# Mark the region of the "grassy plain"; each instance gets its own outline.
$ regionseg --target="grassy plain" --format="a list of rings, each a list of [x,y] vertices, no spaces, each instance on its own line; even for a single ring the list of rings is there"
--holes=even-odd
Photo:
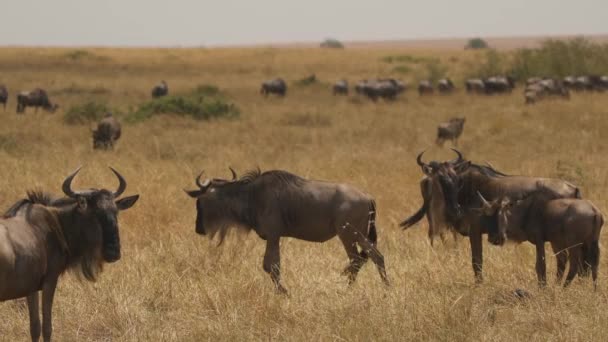
[[[127,194],[141,193],[140,201],[120,217],[124,259],[107,267],[97,283],[85,283],[68,274],[60,281],[54,309],[55,341],[222,341],[226,340],[391,341],[429,340],[440,341],[595,341],[608,340],[608,257],[601,255],[599,290],[593,293],[591,281],[578,281],[565,290],[553,284],[543,291],[536,288],[533,246],[526,244],[495,248],[484,243],[486,283],[474,286],[467,239],[429,246],[425,222],[403,233],[396,224],[419,208],[421,171],[415,164],[415,154],[428,147],[427,158],[453,158],[448,149],[434,147],[436,124],[453,116],[467,116],[460,148],[471,161],[488,161],[506,173],[567,178],[582,187],[583,194],[608,214],[608,119],[608,94],[573,94],[571,101],[545,101],[533,106],[524,106],[520,87],[511,95],[488,97],[467,96],[461,87],[455,95],[420,98],[412,88],[394,103],[373,103],[359,97],[333,97],[329,91],[332,81],[346,76],[353,84],[357,79],[395,75],[411,82],[425,75],[422,64],[408,64],[410,72],[401,76],[392,71],[398,64],[382,61],[387,56],[438,57],[459,85],[467,64],[477,59],[476,52],[445,50],[370,49],[342,50],[250,48],[232,49],[87,49],[85,54],[69,49],[0,49],[0,81],[9,87],[11,101],[0,126],[0,208],[7,207],[35,186],[58,194],[63,178],[80,164],[86,165],[74,185],[113,188],[117,182],[106,166],[115,166],[128,180]],[[282,240],[283,280],[292,295],[288,298],[275,295],[270,279],[261,268],[264,244],[255,234],[230,236],[221,248],[194,233],[195,204],[181,189],[193,187],[193,179],[202,168],[211,177],[229,177],[228,165],[241,173],[249,168],[285,169],[306,177],[351,183],[374,195],[378,203],[379,248],[385,256],[393,287],[384,288],[374,267],[366,265],[352,289],[339,274],[348,261],[338,239],[320,245],[287,239]],[[114,152],[92,151],[89,126],[65,126],[61,117],[67,107],[90,100],[103,101],[127,113],[148,98],[151,85],[165,78],[172,93],[185,92],[200,84],[215,84],[242,110],[240,119],[200,121],[163,115],[141,123],[123,125],[123,136]],[[24,341],[28,339],[27,311],[20,301],[0,303],[0,341]],[[36,113],[15,115],[15,92],[42,85],[62,107],[56,114]],[[261,97],[258,92],[260,80],[282,75],[291,85],[285,99]],[[314,72],[321,83],[305,87],[292,83]],[[520,302],[509,295],[517,287],[531,292],[531,299]],[[548,253],[548,271],[554,274],[555,258]]]

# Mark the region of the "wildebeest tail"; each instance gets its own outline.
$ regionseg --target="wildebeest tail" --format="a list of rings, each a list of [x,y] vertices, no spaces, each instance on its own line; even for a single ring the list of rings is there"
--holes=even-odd
[[[428,205],[425,200],[425,202],[421,208],[414,214],[400,223],[399,225],[402,229],[406,229],[410,227],[418,222],[423,218],[427,211]]]
[[[367,238],[375,248],[378,240],[376,225],[376,204],[374,200],[371,200],[370,202],[368,220],[368,234]],[[360,257],[364,259],[368,258],[368,253],[364,250],[360,252]]]

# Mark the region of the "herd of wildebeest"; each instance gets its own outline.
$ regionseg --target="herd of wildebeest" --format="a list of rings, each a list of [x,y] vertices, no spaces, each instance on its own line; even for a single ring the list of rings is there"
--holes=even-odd
[[[420,184],[422,207],[399,225],[406,230],[427,216],[429,241],[448,232],[468,237],[471,245],[472,264],[476,282],[482,282],[482,236],[487,233],[489,244],[502,245],[508,240],[519,242],[528,241],[536,246],[536,270],[539,286],[546,286],[545,243],[550,243],[557,260],[557,279],[560,283],[569,264],[564,286],[568,286],[577,274],[582,277],[591,275],[596,289],[600,254],[599,239],[604,219],[598,208],[583,196],[578,186],[561,179],[508,175],[489,165],[480,165],[464,158],[461,152],[452,147],[457,156],[453,160],[423,162],[424,152],[418,154],[416,161],[424,176]],[[373,197],[351,185],[306,179],[283,170],[250,171],[239,177],[234,169],[229,168],[232,177],[202,179],[203,172],[195,178],[196,189],[185,192],[196,201],[195,233],[222,239],[232,227],[254,232],[267,243],[262,265],[279,293],[288,293],[280,279],[280,238],[287,237],[315,242],[323,242],[338,236],[350,261],[342,273],[353,283],[359,271],[369,259],[375,264],[384,284],[390,285],[382,253],[378,250],[377,207]],[[37,342],[41,335],[49,342],[52,332],[51,313],[54,294],[60,275],[72,268],[88,280],[95,281],[104,263],[117,262],[121,258],[118,212],[133,207],[140,195],[120,198],[128,184],[119,172],[111,168],[119,182],[118,190],[97,189],[73,190],[71,185],[80,168],[63,180],[62,196],[40,191],[30,191],[7,210],[0,220],[0,301],[25,297],[29,311],[31,338]],[[570,90],[608,90],[608,77],[578,77],[561,80],[542,78],[528,80],[525,89],[526,102],[531,103],[547,95],[567,96]],[[372,99],[393,99],[407,88],[403,82],[393,79],[363,80],[355,85],[356,92]],[[509,76],[465,81],[469,93],[490,94],[511,92],[515,84]],[[95,148],[111,148],[120,135],[120,125],[114,116],[107,114],[92,133]],[[17,113],[23,113],[27,107],[39,107],[52,112],[57,108],[41,88],[17,96]],[[441,146],[449,139],[456,146],[466,118],[454,118],[438,126],[436,143]],[[259,90],[263,94],[287,95],[287,84],[280,78],[264,82]],[[342,79],[333,85],[332,92],[336,95],[348,95],[348,82]],[[440,93],[451,93],[455,88],[451,80],[443,79],[436,84]],[[163,80],[150,94],[155,98],[167,95],[170,90]],[[421,96],[434,93],[432,82],[422,81],[417,88]],[[8,94],[5,87],[0,87],[0,100],[6,105]],[[42,290],[42,326],[39,317],[39,294]]]

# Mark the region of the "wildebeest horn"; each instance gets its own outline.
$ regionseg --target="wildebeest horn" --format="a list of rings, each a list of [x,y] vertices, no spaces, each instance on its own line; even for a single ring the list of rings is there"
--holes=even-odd
[[[416,159],[419,166],[424,167],[426,167],[429,166],[422,161],[422,156],[425,152],[425,150],[423,150],[417,157]]]
[[[229,170],[231,171],[232,175],[232,181],[236,181],[237,179],[237,175],[235,171],[232,167],[229,166]]]
[[[113,193],[113,197],[116,198],[118,198],[126,189],[126,185],[127,185],[125,180],[120,173],[113,168],[111,167],[109,167],[111,170],[117,177],[119,181],[119,186],[116,192]]]
[[[71,174],[65,179],[62,185],[62,189],[65,195],[69,197],[74,198],[79,194],[71,189],[71,184],[74,178],[80,170],[82,166],[80,166]]]
[[[202,190],[204,190],[209,186],[210,182],[210,180],[207,180],[203,183],[201,183],[201,177],[204,173],[204,169],[197,177],[195,181],[196,185]]]
[[[485,199],[479,191],[477,191],[477,193],[482,202],[484,208],[487,208],[491,207],[490,203]]]
[[[463,161],[464,160],[463,156],[461,152],[454,148],[450,148],[458,155],[458,158],[454,160],[451,161],[452,164],[457,164]]]

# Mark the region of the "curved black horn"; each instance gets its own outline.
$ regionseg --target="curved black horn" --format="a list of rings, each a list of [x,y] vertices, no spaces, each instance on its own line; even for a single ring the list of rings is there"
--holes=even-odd
[[[127,187],[126,181],[122,175],[112,167],[109,167],[114,174],[115,174],[119,181],[119,186],[116,192],[113,193],[113,197],[116,198],[118,198],[126,189],[126,185]]]
[[[196,185],[202,190],[204,190],[209,186],[210,182],[210,180],[207,180],[203,183],[201,183],[201,177],[204,173],[204,169],[197,177],[195,181]]]
[[[463,161],[464,160],[463,156],[461,152],[454,148],[450,148],[458,155],[458,158],[454,160],[451,161],[452,164],[457,164]]]
[[[416,159],[419,166],[423,167],[427,166],[429,166],[422,161],[422,156],[425,152],[427,150],[423,150],[417,157]]]
[[[229,166],[229,170],[231,171],[232,175],[232,181],[236,181],[238,177],[237,176],[236,172],[235,171],[232,167]]]
[[[65,195],[69,197],[74,198],[79,194],[71,189],[71,184],[73,180],[82,167],[80,166],[71,174],[65,179],[62,185],[62,189]]]

